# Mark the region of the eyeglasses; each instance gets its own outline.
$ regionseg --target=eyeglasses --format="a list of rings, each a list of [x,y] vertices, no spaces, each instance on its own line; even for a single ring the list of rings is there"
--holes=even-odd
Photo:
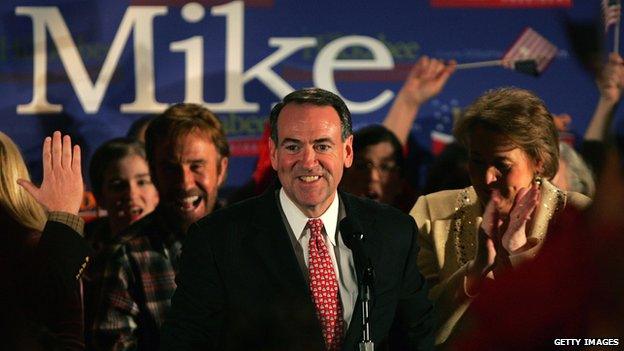
[[[398,170],[400,167],[393,162],[384,162],[378,165],[377,165],[370,161],[355,161],[353,165],[354,169],[361,172],[368,171],[375,169],[381,174],[385,175],[389,174],[394,171]]]

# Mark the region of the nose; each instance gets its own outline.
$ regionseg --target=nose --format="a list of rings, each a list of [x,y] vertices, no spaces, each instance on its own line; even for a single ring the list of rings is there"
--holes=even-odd
[[[496,168],[492,166],[488,167],[485,173],[485,181],[486,185],[488,185],[497,181],[497,179],[500,175],[499,171]]]
[[[134,182],[130,182],[128,189],[127,195],[130,201],[135,202],[136,202],[136,198],[137,200],[139,196],[139,189],[138,184],[137,184]]]
[[[303,167],[308,170],[314,169],[317,163],[316,153],[311,145],[310,147],[305,147],[302,154],[302,158],[301,162]]]
[[[368,170],[368,172],[369,180],[373,182],[379,182],[381,179],[381,173],[380,169],[376,166],[373,165],[369,165]]]
[[[177,172],[177,185],[179,189],[186,190],[193,188],[195,184],[195,181],[193,173],[189,165],[181,165]]]

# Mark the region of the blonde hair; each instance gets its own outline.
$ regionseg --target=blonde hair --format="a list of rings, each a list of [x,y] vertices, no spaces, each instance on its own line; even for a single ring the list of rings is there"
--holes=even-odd
[[[23,159],[17,146],[6,134],[0,132],[0,210],[4,211],[19,223],[28,228],[41,231],[45,224],[47,217],[43,208],[28,192],[16,183],[18,179],[30,180],[29,174]]]

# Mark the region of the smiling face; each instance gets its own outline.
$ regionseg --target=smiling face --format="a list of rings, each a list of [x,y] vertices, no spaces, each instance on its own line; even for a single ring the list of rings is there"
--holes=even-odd
[[[271,139],[269,144],[272,167],[277,171],[279,179],[287,196],[292,200],[303,213],[309,217],[318,217],[324,213],[334,199],[337,187],[342,177],[344,167],[350,167],[353,159],[352,136],[343,141],[341,137],[341,124],[337,111],[331,106],[318,106],[310,104],[290,103],[283,107],[277,121],[277,129],[278,133],[277,144]]]
[[[508,214],[513,204],[514,199],[517,193],[521,188],[530,186],[536,174],[541,173],[541,162],[535,162],[521,149],[517,147],[506,137],[495,132],[476,126],[470,139],[469,146],[469,172],[471,181],[482,204],[486,205],[490,198],[491,191],[495,189],[500,192],[502,199],[501,204],[498,210],[503,214]]]
[[[112,234],[116,234],[135,221],[143,217],[154,210],[159,201],[159,197],[155,187],[152,182],[147,163],[143,157],[135,154],[130,154],[109,165],[104,172],[101,196],[102,205],[107,210],[109,218]]]
[[[154,152],[154,173],[157,187],[161,195],[161,202],[167,214],[177,219],[184,231],[195,221],[212,212],[217,199],[218,189],[225,179],[228,159],[219,155],[216,148],[206,133],[198,132],[191,132],[171,141],[162,143],[156,146]]]

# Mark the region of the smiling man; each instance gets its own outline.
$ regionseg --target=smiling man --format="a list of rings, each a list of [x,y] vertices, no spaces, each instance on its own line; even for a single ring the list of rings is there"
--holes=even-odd
[[[390,207],[337,191],[345,167],[350,167],[353,160],[351,117],[346,105],[337,95],[321,89],[311,88],[292,92],[272,109],[270,119],[272,135],[269,144],[271,163],[278,175],[281,186],[273,187],[262,195],[216,212],[192,225],[184,245],[171,312],[163,328],[163,350],[355,350],[362,335],[362,310],[358,290],[358,281],[365,256],[369,257],[376,272],[370,315],[372,340],[382,349],[388,343],[391,326],[396,321],[407,340],[408,349],[420,350],[432,347],[431,305],[427,299],[423,279],[416,267],[417,245],[415,224],[411,218]],[[356,249],[350,235],[341,234],[339,222],[346,217],[366,230],[360,251]]]
[[[159,330],[170,304],[170,299],[176,286],[174,280],[182,241],[189,226],[194,222],[213,211],[217,205],[217,194],[226,177],[229,149],[221,124],[214,114],[201,106],[193,104],[178,104],[171,107],[152,121],[146,132],[146,151],[151,173],[160,197],[160,203],[154,212],[134,224],[122,235],[107,266],[103,283],[102,302],[94,323],[94,342],[97,349],[110,350],[136,349],[141,350],[157,350],[159,342]]]

